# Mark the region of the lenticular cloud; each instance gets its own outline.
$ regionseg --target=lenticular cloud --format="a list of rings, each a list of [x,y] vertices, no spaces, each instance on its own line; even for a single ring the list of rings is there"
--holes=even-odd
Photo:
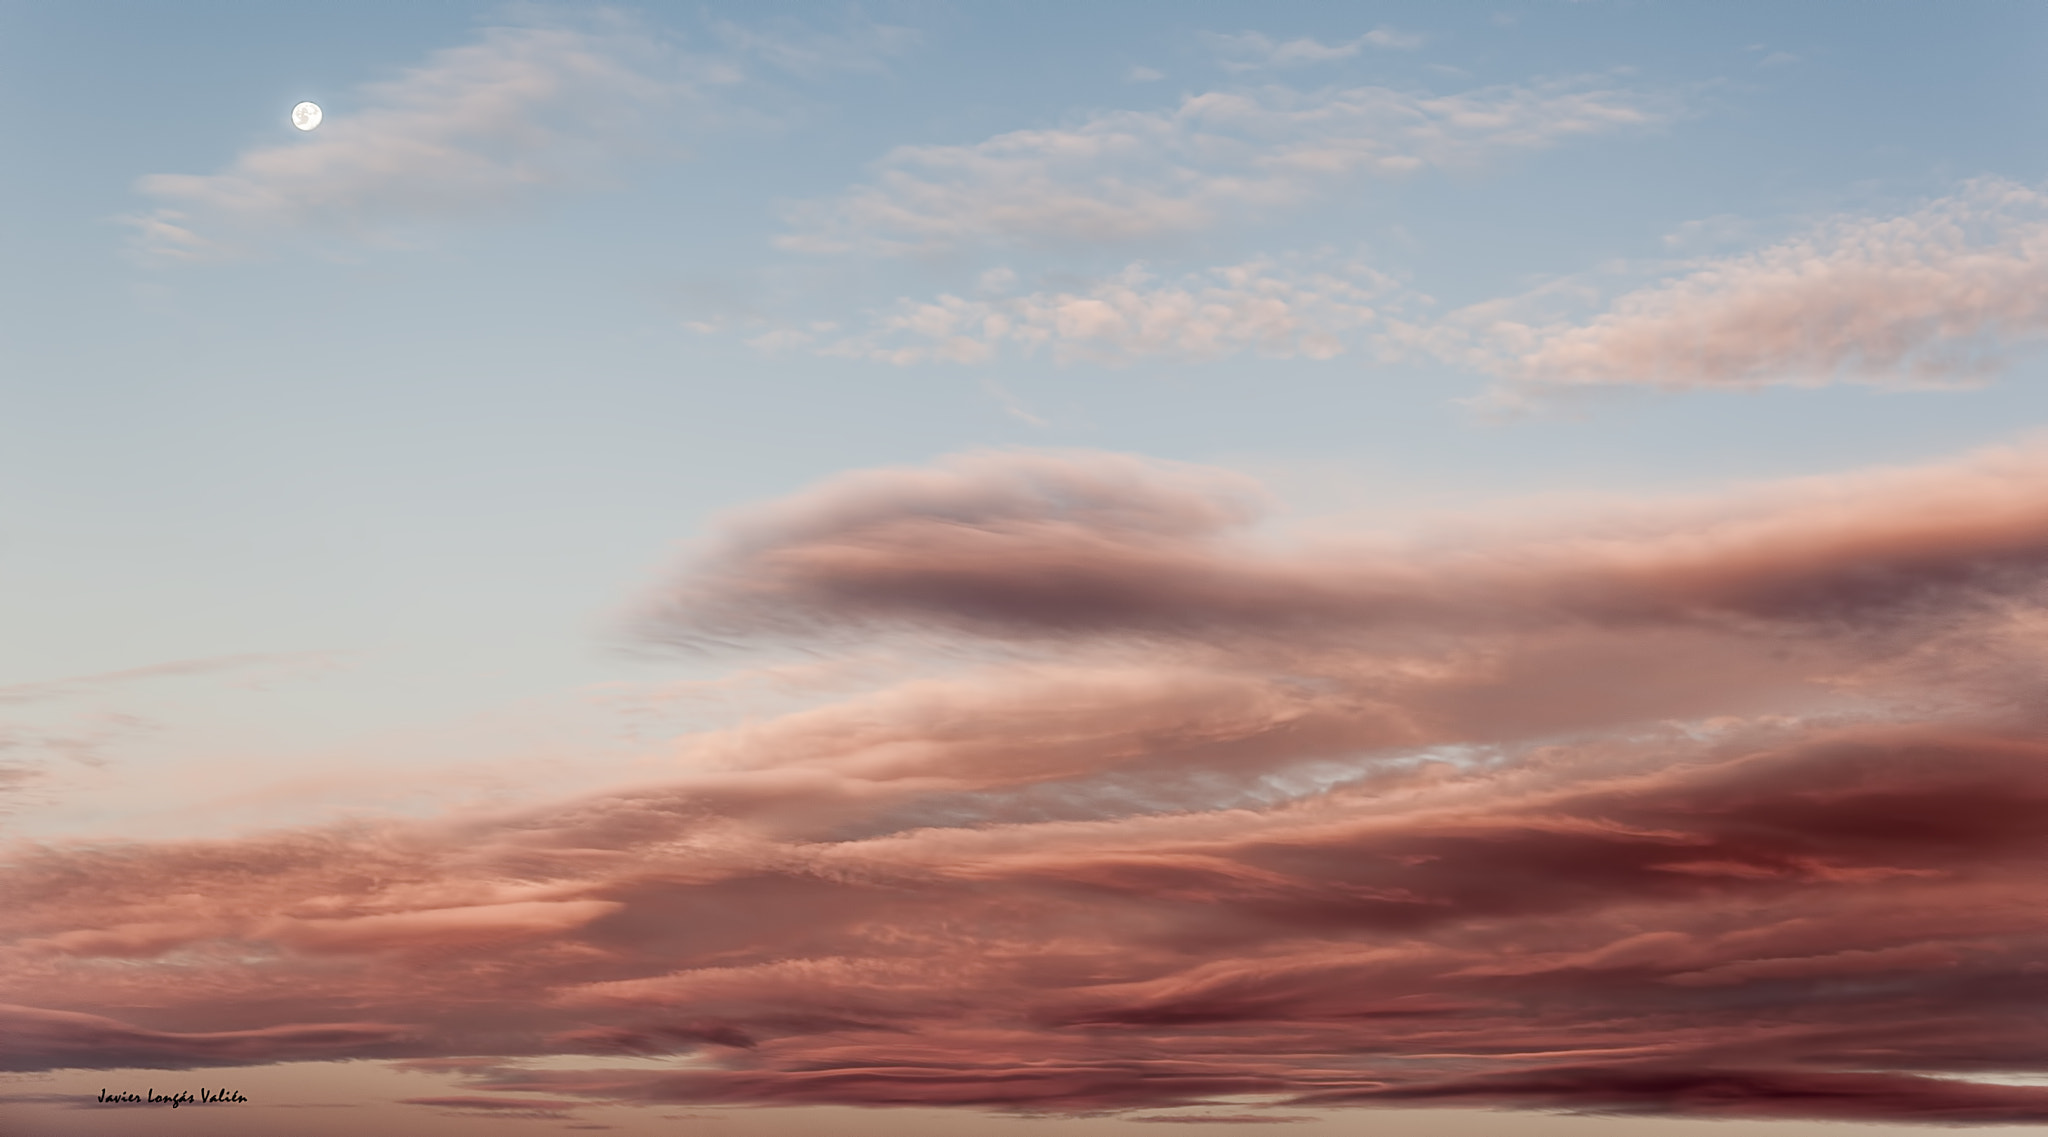
[[[659,642],[827,650],[893,636],[934,659],[932,673],[850,698],[675,740],[676,775],[657,784],[513,810],[188,842],[20,848],[6,868],[0,1057],[7,1069],[148,1064],[170,1068],[343,1057],[426,1063],[462,1055],[473,1100],[557,1110],[572,1102],[914,1105],[1075,1114],[1231,1101],[1233,1108],[1478,1107],[1663,1115],[1984,1124],[2048,1122],[2048,1090],[2011,1075],[2048,1074],[2048,724],[2040,711],[2048,574],[2048,456],[2021,448],[1684,501],[1409,538],[1273,534],[1258,485],[1225,471],[1092,453],[982,453],[915,469],[854,473],[728,519],[644,606],[640,631]]]

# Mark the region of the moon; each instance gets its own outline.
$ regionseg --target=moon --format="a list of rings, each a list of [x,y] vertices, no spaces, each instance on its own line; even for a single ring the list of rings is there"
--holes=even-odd
[[[302,132],[310,131],[319,126],[323,118],[322,109],[316,104],[309,101],[298,103],[291,111],[290,118],[292,125]]]

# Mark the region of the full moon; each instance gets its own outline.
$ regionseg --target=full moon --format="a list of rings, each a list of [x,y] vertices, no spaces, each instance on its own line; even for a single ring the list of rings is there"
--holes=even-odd
[[[300,102],[292,109],[290,117],[293,126],[302,131],[311,131],[320,125],[323,115],[320,106],[311,102]]]

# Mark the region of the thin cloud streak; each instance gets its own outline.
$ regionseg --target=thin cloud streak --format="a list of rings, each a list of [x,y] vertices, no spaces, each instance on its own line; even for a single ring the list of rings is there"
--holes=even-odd
[[[970,247],[1068,248],[1153,242],[1208,230],[1229,219],[1298,206],[1358,177],[1401,177],[1426,168],[1476,166],[1506,154],[1545,149],[1578,137],[1654,127],[1670,117],[1664,100],[1587,79],[1484,88],[1446,97],[1371,87],[1306,91],[1276,86],[1190,95],[1172,110],[1100,112],[1071,127],[1019,130],[969,145],[902,146],[877,162],[877,178],[836,198],[796,205],[779,247],[806,253],[929,254]]]
[[[258,653],[210,657],[147,665],[99,673],[0,686],[0,704],[43,701],[137,681],[184,678],[251,672],[288,675],[324,671],[339,667],[344,653],[328,651],[282,653]]]
[[[1327,44],[1308,36],[1280,42],[1255,30],[1229,34],[1209,33],[1205,38],[1218,50],[1223,68],[1232,71],[1248,71],[1266,68],[1284,68],[1336,62],[1355,57],[1365,48],[1411,51],[1421,48],[1427,40],[1423,35],[1381,27],[1365,33],[1351,40]]]
[[[473,44],[442,50],[397,79],[364,87],[359,109],[336,109],[319,129],[287,144],[248,149],[227,169],[211,175],[154,174],[141,179],[136,189],[167,204],[134,220],[145,252],[170,259],[197,260],[243,255],[305,230],[385,241],[411,222],[466,217],[519,201],[539,190],[591,184],[621,156],[647,145],[634,140],[659,113],[686,105],[704,89],[739,78],[731,66],[690,61],[658,40],[601,12],[594,28],[502,27],[486,29]]]
[[[903,300],[866,335],[837,339],[817,348],[820,354],[870,359],[901,365],[941,362],[982,365],[1012,353],[1029,359],[1043,349],[1058,363],[1090,362],[1114,365],[1149,358],[1208,362],[1250,351],[1269,358],[1330,359],[1350,351],[1379,316],[1371,303],[1393,287],[1386,277],[1360,265],[1306,268],[1260,260],[1164,280],[1139,263],[1080,291],[1039,291],[1015,297],[941,295],[929,301]]]

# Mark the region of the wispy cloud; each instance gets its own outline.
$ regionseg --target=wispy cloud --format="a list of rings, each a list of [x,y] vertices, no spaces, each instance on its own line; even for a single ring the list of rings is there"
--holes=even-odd
[[[1619,296],[1590,321],[1558,318],[1562,290],[1466,308],[1431,328],[1402,328],[1396,337],[1505,379],[1493,398],[1513,402],[1570,387],[1639,386],[1670,389],[1859,383],[1887,386],[1942,386],[1980,382],[2001,367],[2008,352],[2048,335],[2048,194],[2009,182],[1988,179],[1896,218],[1838,217],[1805,234],[1751,253],[1693,262],[1681,275]]]
[[[1420,34],[1400,32],[1390,28],[1380,27],[1347,41],[1327,44],[1310,37],[1278,41],[1260,32],[1248,31],[1232,34],[1207,33],[1206,38],[1217,51],[1221,63],[1229,71],[1248,71],[1269,68],[1283,68],[1333,62],[1353,58],[1366,48],[1389,50],[1416,50],[1423,46],[1426,38]]]
[[[1114,364],[1145,358],[1211,360],[1249,351],[1268,357],[1330,359],[1351,349],[1359,331],[1377,319],[1371,302],[1390,288],[1386,278],[1360,265],[1305,267],[1269,261],[1255,261],[1164,280],[1137,264],[1081,290],[1039,291],[1016,297],[964,297],[945,293],[929,301],[903,300],[867,334],[830,341],[820,351],[903,364],[932,362],[983,363],[1009,351],[1029,356],[1044,348],[1058,362],[1089,361]]]
[[[804,252],[926,253],[977,245],[1072,247],[1149,241],[1204,230],[1232,217],[1300,204],[1354,176],[1398,177],[1424,168],[1474,165],[1508,153],[1546,148],[1577,137],[1655,125],[1669,117],[1665,100],[1591,80],[1490,87],[1445,97],[1374,87],[1305,91],[1276,86],[1192,95],[1168,112],[1120,111],[1096,114],[1071,127],[1013,131],[970,145],[900,147],[878,162],[876,179],[836,198],[798,205],[780,247]]]
[[[146,251],[179,260],[231,256],[298,230],[382,237],[412,221],[466,217],[514,202],[537,190],[591,184],[623,154],[645,147],[646,126],[706,87],[737,78],[731,67],[689,61],[658,38],[602,12],[591,27],[501,27],[485,30],[474,44],[442,50],[396,79],[365,86],[350,106],[335,106],[321,128],[288,143],[246,150],[226,169],[210,175],[156,174],[141,179],[136,188],[164,205],[134,220]]]
[[[443,1110],[445,1116],[485,1117],[507,1119],[574,1120],[568,1111],[589,1103],[585,1101],[505,1098],[475,1095],[451,1095],[400,1099],[399,1104],[424,1106]]]
[[[749,26],[725,19],[714,24],[712,32],[735,55],[757,59],[796,77],[811,78],[836,72],[884,72],[891,61],[904,55],[922,40],[917,30],[851,18],[835,29],[820,29],[796,20],[784,19],[765,26]]]
[[[187,659],[64,678],[0,685],[0,704],[41,701],[101,690],[107,687],[141,681],[241,674],[254,676],[245,683],[332,670],[340,665],[344,653],[328,651],[257,653]]]

